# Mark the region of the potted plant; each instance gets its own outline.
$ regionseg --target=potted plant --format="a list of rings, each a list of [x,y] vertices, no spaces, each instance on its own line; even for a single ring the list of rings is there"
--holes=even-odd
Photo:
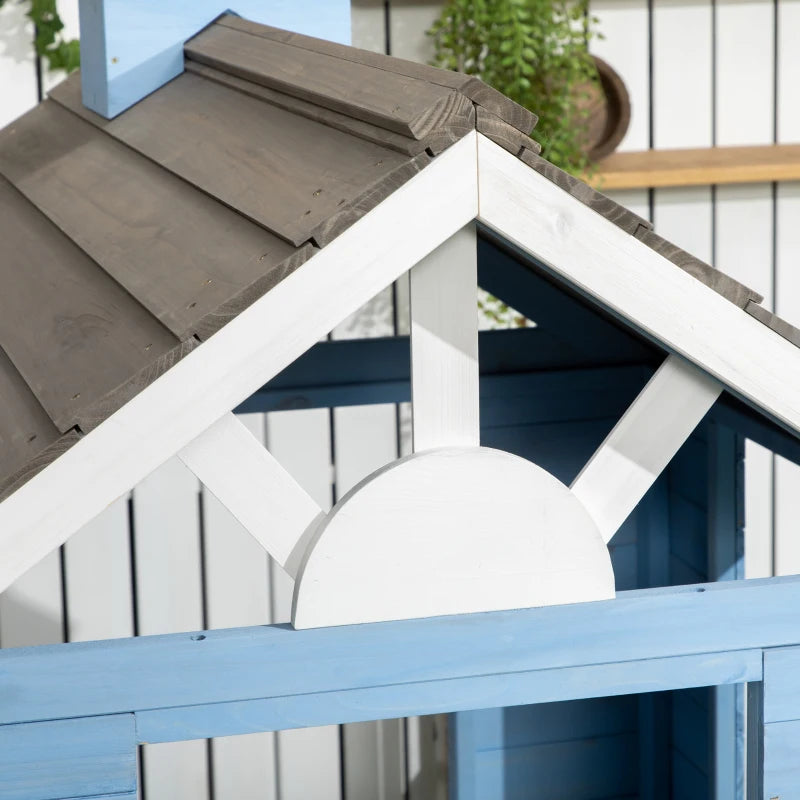
[[[538,115],[539,121],[532,135],[542,145],[542,155],[558,166],[574,174],[584,174],[590,167],[593,143],[589,141],[590,121],[598,119],[598,97],[602,98],[605,80],[601,86],[598,76],[598,64],[588,52],[589,41],[597,35],[597,19],[589,14],[588,0],[447,0],[438,19],[428,33],[433,37],[435,50],[434,65],[475,75]],[[591,133],[598,135],[595,123]]]

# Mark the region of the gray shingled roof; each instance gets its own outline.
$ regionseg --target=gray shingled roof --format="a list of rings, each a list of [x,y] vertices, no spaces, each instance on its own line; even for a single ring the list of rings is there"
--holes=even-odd
[[[41,105],[0,132],[0,411],[0,501],[300,265],[456,141],[476,128],[554,183],[798,345],[798,332],[760,307],[761,296],[655,235],[647,222],[538,157],[538,145],[528,136],[537,118],[476,78],[319,40],[224,16],[186,44],[186,72],[110,122],[92,113],[81,104],[79,75],[66,81]]]

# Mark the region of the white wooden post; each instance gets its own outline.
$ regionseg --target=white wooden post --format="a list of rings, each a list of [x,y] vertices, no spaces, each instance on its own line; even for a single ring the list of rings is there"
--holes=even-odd
[[[445,446],[477,446],[479,442],[477,259],[475,223],[470,223],[458,231],[414,267],[410,272],[411,294],[411,340],[413,435],[415,452]]]
[[[294,578],[307,543],[303,535],[323,512],[319,506],[232,413],[228,413],[180,452],[181,460],[259,542],[278,564]]]
[[[722,390],[722,384],[679,356],[671,355],[666,359],[580,473],[571,486],[572,493],[577,496],[597,524],[605,541],[609,541],[713,404]]]

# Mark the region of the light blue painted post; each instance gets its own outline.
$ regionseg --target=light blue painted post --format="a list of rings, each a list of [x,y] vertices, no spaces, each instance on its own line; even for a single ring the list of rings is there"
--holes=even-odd
[[[760,797],[754,792],[751,797],[766,800],[789,800],[800,796],[800,646],[764,650],[763,706],[763,761],[761,766],[763,773],[763,793]]]
[[[449,714],[448,725],[449,746],[448,761],[448,786],[449,800],[478,800],[475,793],[476,789],[475,762],[476,753],[475,734],[474,727],[477,719],[474,711]],[[502,709],[495,709],[496,713],[502,715]]]
[[[669,749],[670,715],[670,697],[664,693],[645,693],[638,698],[639,747],[639,792],[641,800],[667,800],[669,793],[670,753]],[[656,482],[636,509],[638,575],[640,588],[668,585],[669,581],[669,498],[667,481],[662,478]]]
[[[223,12],[230,11],[253,21],[347,44],[350,40],[350,0],[185,0],[80,0],[80,20],[83,102],[86,106],[107,118],[114,117],[183,71],[183,44]]]
[[[722,425],[712,424],[707,427],[709,442],[709,496],[708,500],[709,520],[708,551],[709,578],[721,581],[742,579],[744,575],[743,546],[743,442],[736,432]],[[713,723],[709,758],[713,797],[717,800],[740,800],[744,799],[745,749],[745,687],[741,685],[715,686],[712,705]]]

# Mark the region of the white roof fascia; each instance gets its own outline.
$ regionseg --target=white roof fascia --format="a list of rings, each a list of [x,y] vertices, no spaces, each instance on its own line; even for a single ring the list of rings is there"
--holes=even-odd
[[[759,321],[545,178],[479,133],[478,144],[480,221],[516,246],[545,264],[551,271],[673,352],[685,357],[758,408],[800,435],[800,349]]]
[[[188,355],[0,504],[0,592],[131,488],[305,352],[334,327],[478,216],[476,133],[471,133],[442,153],[426,167],[279,284]]]

